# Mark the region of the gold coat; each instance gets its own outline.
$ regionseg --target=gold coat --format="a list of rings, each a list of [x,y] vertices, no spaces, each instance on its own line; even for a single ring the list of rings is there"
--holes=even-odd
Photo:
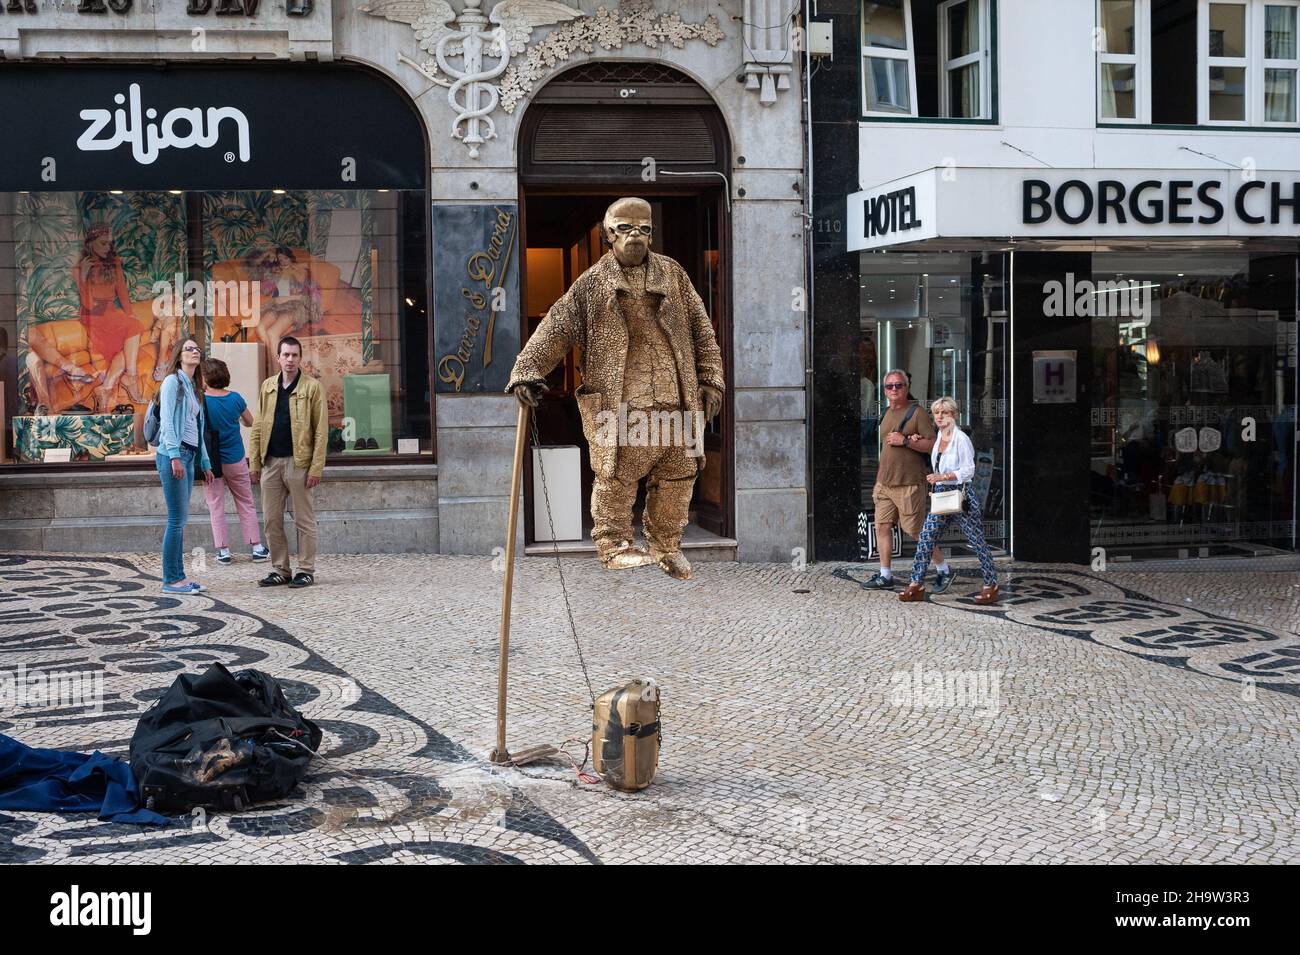
[[[543,380],[574,346],[578,348],[583,382],[576,394],[594,473],[600,478],[614,477],[617,460],[618,446],[604,446],[596,440],[599,413],[605,411],[617,415],[623,396],[629,332],[616,293],[632,293],[612,252],[608,252],[578,278],[571,288],[552,306],[515,361],[507,391],[519,383]],[[709,317],[685,270],[670,257],[649,252],[646,291],[659,297],[657,318],[673,352],[683,396],[683,411],[703,413],[702,384],[725,392],[721,354]],[[699,456],[696,468],[703,469],[706,457]]]

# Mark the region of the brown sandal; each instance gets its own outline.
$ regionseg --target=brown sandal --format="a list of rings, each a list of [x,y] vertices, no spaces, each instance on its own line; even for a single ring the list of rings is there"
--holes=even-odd
[[[900,593],[898,599],[904,602],[923,602],[926,598],[926,592],[924,587],[921,583],[915,582],[910,582],[906,588]]]
[[[1000,596],[999,586],[995,584],[991,586],[984,586],[974,600],[977,605],[992,605],[997,603]]]

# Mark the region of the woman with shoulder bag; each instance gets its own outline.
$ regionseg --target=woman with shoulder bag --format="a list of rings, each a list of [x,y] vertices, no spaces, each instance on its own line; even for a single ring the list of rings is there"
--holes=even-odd
[[[200,348],[193,339],[185,339],[180,344],[171,363],[171,373],[163,380],[157,401],[159,428],[156,462],[167,508],[167,524],[163,539],[163,592],[177,594],[199,593],[205,589],[201,584],[187,580],[184,567],[184,532],[194,480],[196,461],[206,484],[213,480],[204,434],[206,425],[202,397],[204,391]]]
[[[978,557],[983,579],[983,588],[973,601],[981,606],[995,604],[1000,596],[992,556],[982,531],[982,515],[977,497],[968,491],[975,469],[974,449],[970,439],[956,424],[959,407],[953,398],[944,396],[931,405],[938,434],[931,452],[932,472],[925,478],[932,487],[931,508],[921,532],[908,587],[898,596],[901,601],[916,602],[925,600],[925,590],[921,582],[928,567],[933,549],[952,519],[958,519],[970,547]],[[953,575],[945,565],[937,569],[936,593],[945,590]]]
[[[267,560],[271,554],[261,541],[240,424],[252,426],[254,418],[239,392],[229,391],[230,373],[225,361],[209,357],[202,363],[205,388],[205,410],[208,420],[208,448],[215,478],[205,489],[217,561],[223,564],[231,564],[224,499],[225,488],[229,487],[236,506],[243,542],[251,546],[251,555],[254,562]]]

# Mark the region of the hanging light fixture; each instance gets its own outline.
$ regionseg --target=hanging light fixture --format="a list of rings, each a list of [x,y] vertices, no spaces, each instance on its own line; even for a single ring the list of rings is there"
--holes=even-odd
[[[1155,365],[1159,363],[1161,359],[1161,355],[1156,338],[1147,338],[1145,346],[1145,356],[1148,365]]]

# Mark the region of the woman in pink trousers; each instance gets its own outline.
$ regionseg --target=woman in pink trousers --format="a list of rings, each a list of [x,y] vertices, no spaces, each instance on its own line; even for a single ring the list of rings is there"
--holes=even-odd
[[[241,395],[228,390],[230,376],[227,364],[219,359],[209,358],[204,362],[205,403],[213,437],[209,452],[217,478],[204,487],[218,562],[228,565],[232,559],[228,544],[225,511],[224,490],[228,486],[236,504],[243,543],[251,545],[252,561],[263,561],[269,558],[269,551],[261,542],[245,450],[239,423],[252,426],[253,417]]]

